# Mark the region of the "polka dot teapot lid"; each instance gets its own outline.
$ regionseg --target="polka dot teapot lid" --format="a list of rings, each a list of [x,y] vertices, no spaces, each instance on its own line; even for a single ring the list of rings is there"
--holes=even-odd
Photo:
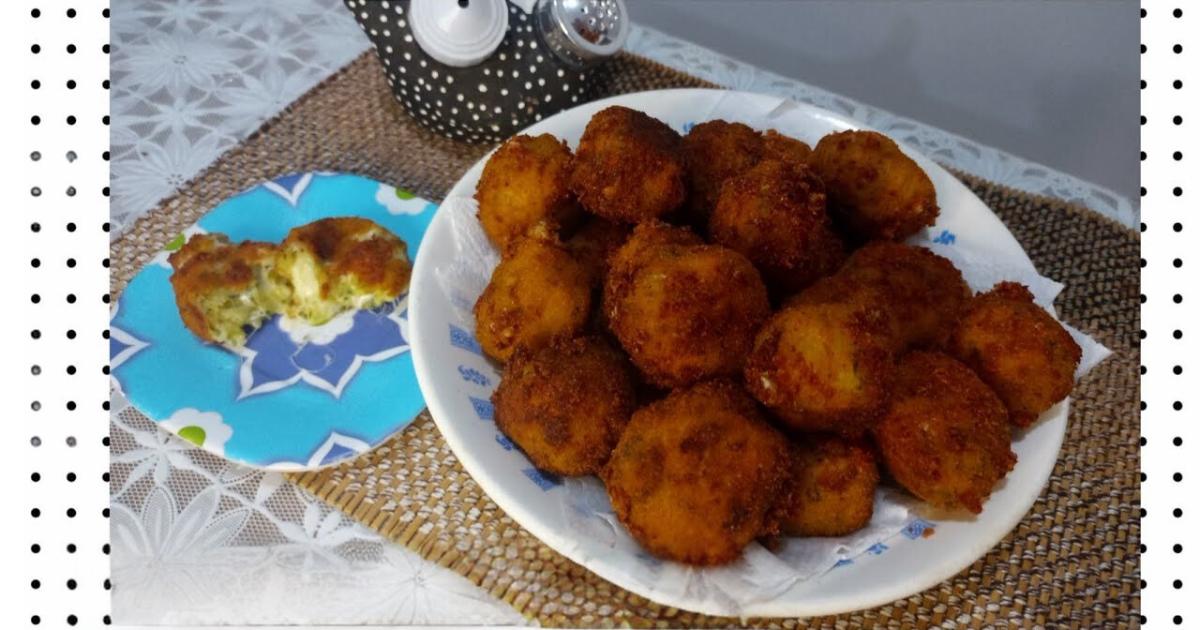
[[[451,138],[474,143],[497,143],[545,117],[589,99],[598,66],[621,50],[631,25],[622,0],[344,0],[374,44],[395,98],[422,126]]]

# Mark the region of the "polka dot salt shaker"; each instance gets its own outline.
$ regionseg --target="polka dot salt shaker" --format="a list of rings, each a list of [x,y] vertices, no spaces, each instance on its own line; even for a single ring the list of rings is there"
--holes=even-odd
[[[622,49],[630,24],[624,0],[344,0],[374,44],[393,94],[407,112],[424,127],[451,138],[474,143],[497,143],[544,117],[588,100],[595,68]]]

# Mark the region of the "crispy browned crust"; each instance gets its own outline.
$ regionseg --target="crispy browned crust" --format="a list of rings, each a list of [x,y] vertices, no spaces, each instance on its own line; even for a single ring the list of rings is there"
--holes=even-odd
[[[625,356],[600,337],[588,337],[556,342],[533,353],[518,351],[506,366],[500,383],[492,396],[497,427],[518,445],[538,469],[557,474],[571,476],[597,474],[608,458],[635,407],[635,383],[632,369]]]
[[[741,388],[729,381],[710,381],[679,390],[635,412],[602,474],[617,517],[641,545],[660,558],[698,565],[718,565],[736,560],[744,547],[757,537],[778,533],[774,508],[784,495],[791,465],[788,440],[768,424]]]
[[[780,295],[790,295],[838,269],[844,259],[843,243],[833,230],[826,212],[826,197],[822,183],[810,169],[802,164],[791,164],[772,159],[764,159],[747,171],[726,179],[708,223],[711,240],[746,255],[760,270],[771,287]]]
[[[807,164],[813,149],[806,143],[772,129],[762,133],[764,158],[774,159],[794,164]]]
[[[555,241],[538,237],[529,237],[517,241],[495,269],[489,283],[474,306],[477,339],[487,355],[501,362],[507,361],[518,347],[532,352],[557,340],[572,338],[583,331],[587,323],[592,303],[592,289],[587,271],[567,250]]]
[[[407,259],[405,243],[389,231],[368,219],[357,217],[332,217],[315,221],[292,229],[281,244],[281,248],[300,247],[310,252],[325,269],[325,280],[321,287],[321,296],[330,296],[331,288],[341,277],[353,276],[361,290],[382,293],[394,297],[399,296],[408,286],[411,275],[411,265]]]
[[[224,234],[195,234],[177,251],[170,255],[169,261],[174,270],[170,278],[181,320],[192,333],[209,342],[219,341],[212,336],[212,328],[201,305],[202,299],[216,291],[242,292],[252,288],[256,281],[255,269],[268,261],[274,254],[275,246],[268,243],[248,241],[232,245]]]
[[[1021,427],[1032,425],[1043,412],[1070,394],[1074,384],[1074,373],[1081,359],[1082,350],[1062,325],[1033,301],[1033,296],[1025,286],[1013,282],[1003,282],[969,301],[948,345],[952,354],[975,370],[983,381],[992,387],[1007,406],[1011,423]]]
[[[687,208],[697,225],[704,225],[705,219],[715,207],[724,181],[729,178],[744,173],[760,161],[763,151],[763,139],[755,130],[741,123],[733,123],[722,120],[712,120],[695,125],[683,139],[683,154],[687,173],[688,191]]]
[[[1011,434],[1005,407],[996,394],[965,365],[947,355],[935,352],[918,351],[905,356],[899,363],[895,390],[888,411],[875,430],[875,438],[888,471],[899,484],[918,497],[936,506],[953,509],[962,508],[977,514],[995,486],[1016,464],[1016,456],[1010,448]]]
[[[755,267],[741,254],[717,245],[705,245],[691,232],[656,222],[638,227],[624,246],[614,252],[605,285],[604,302],[611,330],[650,383],[663,387],[677,387],[715,376],[738,374],[756,332],[770,312],[766,289]]]
[[[898,341],[900,349],[939,346],[948,338],[972,293],[961,273],[949,260],[925,248],[887,241],[874,241],[855,251],[837,275],[844,278],[846,286],[863,285],[879,289],[884,293],[888,308],[892,311],[898,324]]]
[[[831,432],[852,436],[860,435],[871,428],[884,410],[893,379],[895,358],[891,315],[874,302],[812,302],[796,299],[772,316],[758,333],[744,369],[746,388],[793,430]]]
[[[609,260],[614,252],[627,240],[631,232],[631,227],[626,224],[621,224],[597,217],[591,217],[566,241],[566,247],[585,268],[595,287],[601,287],[609,268]]]
[[[488,238],[502,250],[515,240],[525,235],[532,227],[543,222],[557,229],[571,229],[583,216],[568,187],[572,154],[566,143],[549,134],[534,137],[523,135],[514,136],[499,147],[486,164],[477,186],[475,197],[478,202],[478,217]]]
[[[863,241],[877,239],[900,240],[935,222],[939,212],[935,189],[928,175],[888,137],[873,131],[844,131],[827,135],[820,140],[808,161],[826,185],[831,211],[837,221]]]
[[[873,449],[864,440],[851,440],[829,434],[809,434],[800,437],[794,444],[790,499],[785,508],[781,525],[784,534],[792,536],[839,536],[849,534],[867,525],[873,513],[875,491],[880,477]]]
[[[611,106],[595,114],[589,122],[580,141],[574,158],[569,186],[585,209],[604,218],[625,223],[637,223],[670,213],[682,204],[686,194],[685,177],[680,136],[666,124],[639,111],[619,106]]]

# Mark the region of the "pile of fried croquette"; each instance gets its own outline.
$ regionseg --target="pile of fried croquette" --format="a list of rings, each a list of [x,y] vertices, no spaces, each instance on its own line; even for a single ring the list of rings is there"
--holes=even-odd
[[[869,523],[880,478],[937,507],[978,514],[995,486],[1016,465],[1011,436],[1070,393],[1081,351],[1066,330],[1021,285],[1006,282],[975,296],[951,261],[902,240],[933,224],[939,212],[934,186],[925,172],[890,139],[872,131],[843,131],[823,137],[814,148],[786,135],[719,119],[696,125],[684,136],[642,112],[614,105],[594,114],[575,151],[551,135],[513,137],[490,156],[477,188],[478,218],[502,257],[475,308],[478,340],[488,356],[504,365],[502,379],[493,396],[496,424],[542,470],[560,475],[599,475],[619,519],[638,542],[657,557],[697,565],[734,562],[751,540],[846,535]]]
[[[202,340],[238,347],[245,343],[248,331],[257,327],[273,314],[284,314],[319,326],[345,310],[377,307],[398,297],[408,286],[411,270],[404,241],[370,219],[356,217],[333,217],[318,220],[292,229],[280,244],[252,241],[233,243],[222,233],[196,234],[168,258],[174,271],[170,279],[183,324]]]

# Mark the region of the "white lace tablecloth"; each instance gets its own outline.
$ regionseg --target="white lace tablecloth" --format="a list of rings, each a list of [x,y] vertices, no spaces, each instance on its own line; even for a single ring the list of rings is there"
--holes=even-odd
[[[521,624],[525,621],[512,609],[459,576],[383,539],[283,480],[277,473],[263,473],[228,464],[122,412],[127,404],[116,394],[112,411],[112,540],[113,608],[115,621],[124,624],[308,623],[317,624]],[[370,46],[339,0],[261,0],[247,2],[113,0],[112,5],[112,233],[117,234],[310,88]],[[751,66],[647,28],[634,27],[627,49],[670,66],[731,88],[782,95],[840,112],[910,143],[945,164],[1008,186],[1076,201],[1133,228],[1139,218],[1130,201],[1103,188],[947,132]]]

